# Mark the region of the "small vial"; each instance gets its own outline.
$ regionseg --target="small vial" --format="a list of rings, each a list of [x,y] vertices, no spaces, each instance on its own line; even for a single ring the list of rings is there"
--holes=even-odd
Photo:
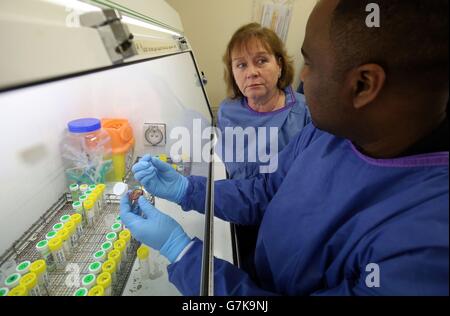
[[[150,252],[148,247],[142,244],[137,250],[137,256],[139,260],[140,274],[142,279],[144,280],[149,278],[150,276],[150,269],[149,256]]]
[[[104,250],[101,250],[94,253],[93,257],[94,259],[95,260],[103,263],[106,259],[107,254],[106,253]]]
[[[89,290],[96,284],[96,276],[93,274],[86,274],[82,279],[82,287],[83,287]]]
[[[79,186],[80,196],[85,194],[85,193],[88,189],[88,185],[86,184],[82,184]]]
[[[80,214],[76,213],[76,214],[71,215],[71,220],[76,224],[77,240],[80,240],[81,236],[82,237],[84,230],[83,231],[82,221],[82,217]]]
[[[93,204],[93,208],[92,209],[94,213],[94,219],[100,215],[100,211],[98,207],[97,198],[97,193],[94,193],[94,192],[89,195],[87,200],[92,200]]]
[[[121,252],[122,262],[122,267],[120,268],[123,268],[126,263],[127,259],[126,244],[126,243],[124,240],[120,239],[116,241],[115,241],[113,245],[114,249],[118,250]]]
[[[52,238],[48,243],[49,248],[51,251],[55,261],[57,268],[62,269],[65,267],[66,263],[66,258],[64,252],[63,246],[63,242],[61,238],[62,237],[56,237]]]
[[[94,205],[94,202],[91,200],[86,200],[83,202],[83,206],[86,214],[87,220],[87,225],[88,227],[92,227],[94,224],[94,216],[95,214],[93,209]]]
[[[41,289],[41,293],[47,293],[48,296],[49,294],[48,290],[49,286],[49,279],[47,271],[47,266],[45,261],[41,259],[35,261],[31,264],[30,271],[36,274],[38,278],[38,285]]]
[[[57,232],[55,231],[51,231],[47,233],[46,236],[46,240],[48,240],[48,241],[55,237],[56,237]]]
[[[79,187],[77,183],[74,183],[70,185],[69,188],[71,196],[73,202],[76,201],[78,201],[79,197]]]
[[[82,218],[83,223],[83,227],[85,227],[85,222],[84,224],[85,218],[85,214],[82,203],[79,201],[77,201],[72,203],[72,207],[75,213],[80,214],[80,215]]]
[[[84,288],[80,288],[76,290],[73,294],[73,296],[88,296],[88,289]]]
[[[105,296],[104,293],[104,288],[102,286],[96,285],[89,290],[88,295],[89,296]]]
[[[66,259],[70,258],[72,249],[70,240],[69,231],[66,229],[64,228],[57,232],[57,237],[60,237],[62,241],[63,245],[63,248],[65,256]]]
[[[98,261],[91,263],[88,268],[90,274],[92,274],[96,276],[101,273],[102,267],[102,262]]]
[[[112,242],[108,241],[104,242],[101,246],[101,250],[105,251],[106,255],[107,254],[113,249],[113,245]]]
[[[52,229],[56,232],[61,231],[59,230],[63,229],[63,225],[64,227],[63,223],[60,222],[58,223],[54,225],[53,225]]]
[[[70,221],[64,224],[64,229],[66,229],[69,233],[69,237],[68,241],[70,244],[71,249],[73,249],[78,246],[78,236],[76,230],[76,224],[72,221]]]
[[[116,282],[116,264],[114,260],[106,260],[102,265],[102,272],[108,272],[111,274],[112,284],[113,286]]]
[[[7,296],[9,291],[9,289],[5,287],[1,288],[0,289],[0,297]]]
[[[20,274],[22,276],[28,273],[29,271],[30,265],[31,267],[31,262],[29,261],[24,261],[20,263],[16,266],[16,272]]]
[[[16,272],[10,275],[5,279],[4,284],[6,287],[10,288],[10,289],[15,287],[19,285],[19,282],[21,278],[21,274]]]
[[[7,295],[8,296],[28,296],[28,291],[26,287],[21,285],[19,285],[11,289]]]
[[[112,232],[117,233],[115,234],[119,234],[122,230],[122,226],[121,222],[115,222],[111,227]]]
[[[115,249],[110,252],[109,252],[108,256],[108,260],[112,260],[114,261],[116,265],[116,269],[117,273],[120,273],[121,260],[122,260],[121,256],[121,252],[119,250]]]
[[[93,191],[96,189],[97,185],[96,184],[92,184],[88,186],[88,190]]]
[[[111,274],[108,272],[103,272],[97,276],[97,285],[102,286],[104,290],[104,295],[107,296],[111,296],[112,290],[111,291],[112,278]]]
[[[131,233],[128,229],[124,229],[123,231],[119,233],[119,240],[124,240],[126,244],[126,252],[129,253],[131,252],[130,239],[131,241]]]
[[[20,279],[19,285],[25,286],[26,287],[29,294],[29,295],[34,296],[42,296],[42,294],[39,286],[38,285],[38,279],[36,274],[31,272],[26,274]]]
[[[138,200],[140,196],[143,196],[144,192],[142,189],[136,189],[129,193],[129,199],[131,206],[131,211],[136,214],[141,215],[141,213],[138,209]]]
[[[54,259],[48,246],[48,240],[42,240],[36,244],[36,248],[38,252],[39,252],[43,260],[45,261],[48,271],[53,271],[56,269],[56,265]]]
[[[113,232],[109,232],[111,233],[106,234],[106,240],[112,243],[114,243],[118,238],[118,237],[117,233]]]
[[[103,209],[102,202],[102,193],[100,188],[95,188],[97,189],[93,190],[93,194],[95,194],[96,200],[96,205],[98,212],[98,214],[101,214],[102,212],[102,207]]]
[[[105,193],[106,185],[102,183],[98,184],[95,190],[99,190],[98,198],[100,201],[100,206],[101,211],[99,212],[102,212],[105,206]]]
[[[60,222],[64,224],[68,222],[70,219],[71,218],[70,215],[64,215],[60,217]]]

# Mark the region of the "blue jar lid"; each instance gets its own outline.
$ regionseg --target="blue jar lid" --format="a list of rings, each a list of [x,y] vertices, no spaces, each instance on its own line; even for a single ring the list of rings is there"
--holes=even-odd
[[[93,118],[83,118],[81,119],[73,120],[68,123],[68,128],[69,132],[76,133],[82,133],[95,131],[100,129],[101,127],[101,123],[99,119]]]

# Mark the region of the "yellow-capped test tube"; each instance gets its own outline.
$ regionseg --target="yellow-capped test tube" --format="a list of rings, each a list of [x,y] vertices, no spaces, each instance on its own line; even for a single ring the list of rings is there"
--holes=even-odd
[[[104,289],[104,295],[107,296],[111,296],[111,292],[112,292],[111,288],[112,284],[112,277],[110,273],[108,272],[103,272],[97,276],[97,285],[102,286]]]

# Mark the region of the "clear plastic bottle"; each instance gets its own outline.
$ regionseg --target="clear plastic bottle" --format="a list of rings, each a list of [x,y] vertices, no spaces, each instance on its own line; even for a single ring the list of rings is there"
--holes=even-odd
[[[95,118],[83,118],[71,121],[67,125],[68,128],[61,145],[61,151],[66,175],[68,183],[89,184],[94,184],[104,182],[112,171],[112,150],[111,139],[108,133],[101,128],[101,121]]]
[[[56,267],[56,265],[54,259],[48,246],[48,240],[42,240],[36,244],[36,248],[45,262],[48,270],[50,271],[54,271]]]

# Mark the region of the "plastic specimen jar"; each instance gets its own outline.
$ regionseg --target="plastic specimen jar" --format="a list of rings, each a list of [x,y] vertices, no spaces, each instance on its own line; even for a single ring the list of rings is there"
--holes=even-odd
[[[82,287],[83,287],[89,290],[96,284],[96,276],[93,274],[86,274],[82,279]]]
[[[111,275],[112,280],[112,284],[115,284],[116,280],[116,264],[114,260],[106,260],[102,265],[102,272],[109,272]]]
[[[111,296],[112,290],[111,291],[112,281],[112,277],[110,273],[108,272],[103,272],[97,276],[97,285],[102,286],[104,289],[104,295],[107,296]]]
[[[10,275],[5,279],[4,284],[5,286],[9,288],[13,288],[19,285],[19,282],[21,278],[21,274],[16,272]]]
[[[41,288],[43,290],[47,291],[47,289],[49,285],[49,281],[46,262],[44,260],[40,259],[35,261],[31,264],[30,271],[36,274],[38,278],[38,284]]]
[[[119,240],[124,240],[126,243],[126,249],[127,253],[129,253],[131,248],[130,245],[131,236],[131,232],[127,229],[125,229],[119,233]]]
[[[76,290],[73,294],[73,296],[88,296],[88,289],[86,288],[80,288]]]
[[[9,289],[5,287],[1,288],[0,289],[0,297],[5,296],[7,296],[9,291]]]
[[[104,293],[104,288],[102,286],[96,285],[89,290],[88,295],[89,296],[105,296]]]
[[[19,285],[25,286],[26,287],[29,294],[29,295],[34,296],[42,296],[41,291],[39,286],[38,285],[38,278],[36,274],[32,272],[25,274],[20,280]]]
[[[97,261],[92,263],[91,263],[88,268],[90,274],[93,274],[97,276],[102,270],[102,263],[101,261]]]
[[[115,249],[111,251],[110,251],[108,255],[108,260],[114,260],[114,261],[116,264],[116,270],[119,274],[120,271],[121,259],[121,253],[119,250]]]
[[[30,265],[31,267],[31,262],[29,261],[24,261],[20,263],[16,266],[16,272],[21,274],[22,276],[28,273],[29,271]]]
[[[79,214],[81,217],[82,224],[82,228],[85,228],[87,223],[86,216],[82,203],[83,202],[77,201],[72,203],[72,207],[75,213]]]
[[[28,296],[28,291],[26,287],[22,285],[19,285],[11,289],[7,295],[8,296]]]
[[[140,273],[142,279],[148,279],[150,276],[150,267],[149,258],[150,252],[148,247],[144,245],[141,245],[137,250],[137,256],[139,261]]]
[[[112,243],[116,241],[118,238],[117,233],[113,232],[109,232],[111,233],[106,234],[106,240]]]
[[[61,216],[60,218],[60,222],[64,224],[68,222],[70,219],[70,215],[66,215],[68,214]]]
[[[57,232],[57,237],[60,237],[62,241],[63,245],[63,247],[66,259],[70,257],[71,255],[71,245],[69,231],[65,228],[64,228]]]
[[[69,185],[69,189],[73,203],[75,201],[78,201],[79,197],[79,187],[77,183],[73,183]]]
[[[94,203],[92,200],[88,199],[83,202],[83,206],[86,214],[87,220],[87,224],[89,227],[93,226],[95,213],[93,209],[94,205]]]
[[[112,242],[108,241],[104,242],[101,246],[101,250],[105,251],[106,255],[107,254],[113,249],[113,245]]]
[[[61,237],[53,237],[48,243],[48,245],[50,249],[55,260],[55,261],[57,268],[64,268],[66,264],[66,258],[64,253],[63,244]]]
[[[77,238],[79,240],[83,234],[84,230],[83,231],[82,220],[82,215],[77,213],[72,215],[71,216],[71,220],[76,224]]]
[[[68,230],[69,234],[69,237],[70,245],[72,249],[78,245],[78,236],[76,230],[76,224],[72,221],[71,220],[65,224],[64,227],[64,228]]]
[[[124,240],[120,239],[116,241],[115,241],[113,245],[114,249],[116,249],[120,251],[121,252],[122,262],[122,268],[126,262],[127,258],[126,247],[126,243]]]
[[[56,237],[57,232],[55,231],[51,231],[46,234],[46,239],[49,240],[55,237]]]
[[[63,223],[59,222],[52,226],[52,229],[56,232],[57,232],[62,229],[63,229]]]
[[[122,224],[119,222],[115,222],[111,227],[112,232],[117,233],[115,234],[119,234],[122,230]]]
[[[106,259],[106,252],[104,250],[100,250],[100,251],[95,252],[93,256],[94,260],[101,262],[104,262]]]
[[[48,246],[48,240],[42,240],[36,244],[36,248],[37,250],[40,254],[43,260],[45,260],[46,265],[48,270],[50,271],[54,271],[55,267],[56,267],[54,259]]]

